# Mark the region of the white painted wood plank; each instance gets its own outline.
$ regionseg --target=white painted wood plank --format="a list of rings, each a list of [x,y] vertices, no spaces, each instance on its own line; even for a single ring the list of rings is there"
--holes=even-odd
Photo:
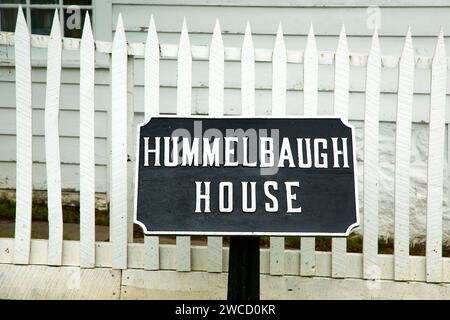
[[[409,253],[409,213],[410,203],[409,199],[410,179],[411,134],[414,79],[415,70],[414,65],[414,52],[411,35],[411,31],[408,29],[404,47],[400,63],[399,74],[398,104],[397,111],[396,148],[395,173],[395,198],[394,208],[395,212],[394,221],[395,234],[394,239],[394,264],[395,280],[407,280],[410,278]]]
[[[111,71],[112,77],[112,83],[111,87],[112,91],[111,131],[111,142],[112,146],[111,157],[111,194],[110,205],[111,227],[112,257],[112,269],[127,269],[127,160],[127,57],[125,33],[121,16],[119,16],[116,34],[114,38],[113,47]]]
[[[161,59],[176,59],[179,51],[179,46],[176,44],[160,43]],[[357,52],[350,52],[350,65],[356,67],[363,67],[367,66],[368,56],[369,55]],[[196,60],[207,60],[209,56],[209,51],[207,46],[201,46],[195,45],[191,47],[192,58]],[[272,62],[273,50],[269,49],[255,49],[255,62]],[[144,57],[145,53],[145,45],[141,42],[134,42],[128,44],[128,55]],[[31,46],[34,48],[47,48],[50,37],[41,35],[31,35]],[[241,61],[241,49],[234,47],[225,47],[225,61]],[[333,65],[335,56],[334,52],[326,51],[318,51],[318,60],[320,65]],[[304,62],[304,52],[300,50],[288,50],[287,55],[288,63],[293,63],[300,64]],[[381,58],[383,67],[389,69],[394,68],[398,68],[399,60],[399,56],[389,55],[383,55]],[[432,58],[425,56],[416,56],[415,61],[417,69],[431,69]],[[81,40],[72,38],[63,38],[63,50],[79,50]],[[0,45],[14,46],[14,33],[8,32],[0,32]],[[112,48],[111,42],[97,41],[95,43],[97,52],[102,53],[111,54]],[[450,62],[447,67],[450,68]]]
[[[95,149],[94,126],[94,99],[95,77],[95,51],[93,34],[89,15],[87,15],[85,21],[80,50],[80,263],[81,267],[95,267]]]
[[[215,24],[210,50],[209,73],[209,117],[219,118],[224,116],[224,79],[225,75],[224,70],[224,48],[219,21],[217,20]],[[222,261],[223,237],[208,237],[207,243],[208,249],[208,272],[222,272]]]
[[[145,76],[144,74],[145,81],[144,86],[145,84],[145,122],[149,121],[150,118],[159,114],[159,100],[160,68],[160,59],[159,42],[154,19],[152,14],[149,26],[145,49]]]
[[[185,19],[183,23],[178,53],[178,60],[177,62],[178,66],[177,89],[177,114],[180,116],[187,116],[191,115],[192,93],[192,58],[191,49],[186,21]]]
[[[247,22],[244,39],[242,47],[241,62],[241,93],[242,115],[245,116],[254,116],[256,112],[255,111],[255,51],[251,31],[251,27],[249,22]]]
[[[145,122],[147,123],[152,116],[157,116],[159,113],[159,106],[160,60],[159,42],[154,20],[153,15],[151,17],[146,43],[145,60],[145,108]],[[144,262],[144,268],[147,270],[159,270],[159,237],[155,236],[145,236],[144,241],[145,245]]]
[[[134,233],[134,209],[135,175],[136,153],[135,149],[136,141],[136,134],[137,130],[135,124],[135,107],[134,103],[135,89],[135,57],[131,56],[128,56],[127,63],[127,159],[127,182],[128,186],[127,191],[127,240],[129,243],[133,243]]]
[[[287,63],[286,48],[281,23],[278,28],[277,35],[275,41],[272,63],[273,67],[272,88],[272,116],[282,116],[286,115],[286,93],[287,71]]]
[[[16,188],[16,212],[15,235],[15,245],[14,264],[28,264],[30,252],[31,234],[32,204],[32,115],[31,62],[30,37],[24,15],[22,10],[19,8],[15,35],[16,87],[16,154],[16,173],[17,177]]]
[[[304,115],[308,117],[312,117],[317,115],[318,91],[318,54],[316,42],[314,34],[313,26],[311,25],[309,31],[305,50],[304,55]]]
[[[272,89],[272,116],[281,117],[286,116],[286,93],[287,71],[287,56],[281,22],[280,23],[275,41],[273,56],[273,66]],[[284,237],[270,237],[270,274],[275,275],[280,275],[284,274],[284,257],[285,241]]]
[[[335,115],[346,121],[348,120],[349,92],[349,56],[347,39],[344,26],[342,26],[335,58],[335,75],[334,106],[334,111]],[[344,278],[346,275],[347,238],[332,238],[332,277],[339,278]]]
[[[426,250],[426,270],[428,282],[440,282],[442,279],[442,226],[443,194],[443,167],[445,144],[445,102],[447,73],[447,64],[444,40],[442,29],[438,38],[432,68],[431,96],[430,109],[429,140],[428,168],[427,227]]]
[[[375,30],[369,55],[366,79],[366,99],[365,112],[364,141],[364,208],[363,259],[363,266],[364,278],[370,279],[378,267],[378,207],[379,191],[378,186],[379,164],[379,118],[380,96],[380,84],[381,66],[379,42],[377,30]]]
[[[223,117],[224,113],[224,75],[225,77],[224,68],[224,48],[219,21],[217,20],[215,25],[210,48],[209,67],[209,115],[212,117]]]
[[[186,20],[184,18],[181,34],[178,55],[178,62],[177,60],[178,67],[177,90],[177,116],[191,116],[192,85],[192,56]],[[178,236],[176,239],[176,257],[177,271],[191,271],[191,254],[190,250],[191,246],[191,240],[189,236]]]
[[[318,82],[318,55],[315,37],[314,34],[313,27],[311,24],[304,54],[304,76],[303,74],[304,82],[304,116],[311,117],[317,116]],[[305,237],[301,239],[301,262],[300,273],[304,276],[311,276],[315,275],[315,269],[316,265],[315,256],[315,237]]]
[[[61,34],[58,12],[55,12],[48,49],[48,60],[53,62],[47,66],[47,83],[45,113],[45,131],[46,153],[47,186],[48,200],[48,219],[49,223],[48,262],[49,265],[61,265],[62,255],[63,225],[61,194],[61,170],[59,140],[59,112],[60,96],[61,62],[62,53]]]

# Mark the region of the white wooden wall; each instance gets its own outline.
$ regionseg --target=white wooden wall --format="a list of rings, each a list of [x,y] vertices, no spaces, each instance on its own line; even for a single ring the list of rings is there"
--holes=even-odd
[[[261,273],[277,276],[283,275],[420,281],[433,283],[450,282],[450,258],[442,258],[444,155],[446,151],[445,119],[448,60],[445,49],[443,30],[436,38],[436,49],[433,57],[415,56],[409,30],[405,35],[403,52],[400,57],[381,55],[378,31],[373,32],[371,48],[368,54],[349,53],[345,27],[341,28],[337,49],[332,52],[318,52],[314,26],[310,26],[305,50],[299,51],[286,50],[283,25],[279,25],[273,50],[254,49],[251,24],[247,24],[242,48],[224,47],[220,21],[216,21],[210,46],[191,46],[187,21],[182,21],[182,30],[178,45],[159,43],[154,18],[150,19],[146,43],[127,43],[122,15],[118,17],[114,42],[94,42],[90,22],[87,18],[82,40],[60,38],[59,18],[55,17],[52,34],[48,37],[29,35],[23,17],[19,14],[16,33],[0,33],[0,45],[14,46],[16,61],[15,67],[16,113],[18,195],[16,233],[15,239],[0,239],[0,264],[39,264],[56,266],[109,267],[116,269],[175,270],[180,272],[201,271],[216,273],[227,271],[228,253],[220,237],[209,237],[207,248],[191,246],[190,237],[178,237],[176,246],[159,245],[158,238],[147,237],[144,244],[133,243],[131,235],[133,160],[129,164],[127,155],[134,155],[134,120],[134,61],[138,56],[144,60],[145,119],[158,114],[165,98],[161,84],[165,76],[160,71],[161,60],[175,61],[177,95],[173,110],[181,116],[197,112],[192,105],[194,80],[196,76],[195,61],[204,61],[208,64],[209,80],[207,88],[210,115],[218,116],[226,114],[225,77],[228,62],[239,62],[237,94],[242,102],[235,112],[251,117],[263,113],[257,108],[256,89],[258,83],[255,64],[263,62],[271,68],[271,113],[276,116],[287,114],[335,114],[345,119],[349,116],[350,66],[364,68],[366,80],[362,92],[364,99],[364,168],[362,173],[364,181],[360,206],[364,209],[364,250],[362,254],[347,253],[345,239],[333,239],[332,252],[316,252],[314,238],[301,238],[301,250],[285,250],[283,238],[270,238],[270,249],[261,251]],[[76,152],[80,160],[81,211],[80,242],[62,241],[61,190],[61,150],[58,138],[66,128],[61,117],[61,64],[63,51],[75,52],[81,57],[79,102],[80,116],[77,126],[81,142]],[[428,174],[427,239],[426,257],[409,256],[409,215],[407,203],[410,193],[408,182],[413,173],[408,169],[413,111],[413,83],[421,69],[431,71],[430,89]],[[378,255],[378,194],[379,150],[384,147],[378,144],[380,113],[381,67],[399,69],[396,111],[397,129],[395,189],[395,255]],[[48,60],[45,102],[43,132],[44,145],[47,162],[53,161],[46,174],[49,192],[49,240],[31,240],[31,181],[37,170],[31,164],[32,144],[32,127],[36,114],[32,113],[31,76],[31,48],[47,48]],[[96,244],[94,218],[95,184],[99,177],[95,169],[97,117],[95,111],[95,69],[94,52],[111,55],[111,112],[107,125],[111,130],[111,158],[104,163],[110,163],[111,221],[111,241]],[[320,66],[331,67],[334,73],[332,109],[318,109],[318,71]],[[302,77],[303,99],[296,101],[295,107],[288,108],[288,64]]]

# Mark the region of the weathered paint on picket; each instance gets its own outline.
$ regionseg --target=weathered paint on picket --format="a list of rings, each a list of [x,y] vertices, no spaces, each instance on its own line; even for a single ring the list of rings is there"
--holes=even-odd
[[[251,117],[255,115],[255,51],[251,31],[251,27],[249,22],[247,22],[243,43],[242,47],[241,60],[241,95],[242,115]]]
[[[192,97],[192,56],[186,20],[183,20],[183,23],[179,46],[177,66],[178,73],[177,80],[177,116],[190,116],[192,111],[191,109]],[[191,238],[187,236],[177,236],[176,240],[177,256],[177,271],[191,271],[191,254],[190,250],[191,246]]]
[[[379,171],[379,118],[380,96],[381,67],[380,50],[377,29],[375,31],[373,37],[367,65],[366,84],[366,99],[365,112],[364,135],[364,169],[363,178],[364,182],[363,197],[364,218],[363,255],[364,259],[363,264],[364,278],[371,279],[377,276],[378,270],[378,209],[379,191],[378,187]]]
[[[59,19],[57,10],[55,11],[48,48],[48,61],[52,61],[47,68],[47,83],[46,94],[45,117],[45,136],[46,158],[48,205],[49,236],[48,265],[60,265],[62,257],[63,223],[61,193],[61,169],[60,158],[59,135],[59,121],[61,70],[62,49],[61,38],[61,31]]]
[[[127,269],[127,190],[128,186],[127,179],[127,104],[127,70],[128,60],[125,34],[124,30],[122,17],[119,16],[113,44],[111,72],[112,76],[112,82],[111,86],[112,94],[111,125],[112,130],[111,135],[112,150],[111,155],[111,193],[110,206],[111,228],[112,256],[112,267],[115,269]]]
[[[438,39],[432,66],[431,94],[430,111],[429,138],[428,169],[428,181],[427,188],[428,194],[427,201],[426,264],[427,282],[441,282],[443,270],[442,261],[442,227],[443,195],[443,180],[445,140],[445,117],[447,69],[447,63],[444,40],[443,30],[441,30]]]
[[[349,55],[347,39],[344,26],[342,26],[341,32],[339,38],[335,61],[335,71],[334,106],[334,114],[345,121],[348,121],[349,89]],[[344,278],[346,274],[347,240],[342,238],[332,238],[332,276],[338,278]]]
[[[272,98],[272,116],[277,117],[282,117],[286,115],[286,102],[287,62],[287,53],[281,23],[278,28],[277,35],[275,41],[273,56]],[[285,239],[282,237],[270,237],[270,273],[274,275],[282,275],[284,272],[284,259]]]
[[[399,85],[397,115],[395,177],[395,192],[394,196],[395,200],[394,206],[395,244],[394,258],[395,268],[395,280],[408,280],[410,276],[409,255],[409,232],[410,184],[411,133],[414,80],[414,53],[411,35],[411,31],[408,30],[400,62],[399,73]]]
[[[318,53],[313,29],[313,25],[311,25],[308,35],[304,56],[304,72],[303,76],[304,82],[304,101],[303,106],[304,116],[309,117],[317,116],[318,100]],[[300,274],[304,276],[311,276],[315,275],[316,262],[314,253],[315,251],[315,237],[303,237],[300,242],[301,250],[301,261]]]
[[[224,117],[224,81],[225,77],[224,62],[224,48],[219,21],[217,20],[215,24],[210,48],[209,67],[209,117]],[[223,237],[207,237],[208,255],[208,272],[222,272],[222,265]]]
[[[95,53],[94,40],[89,15],[86,17],[80,49],[80,123],[84,124],[80,126],[80,263],[82,267],[95,267],[95,162],[94,113],[95,63]]]
[[[31,79],[31,58],[30,37],[24,15],[22,10],[19,8],[15,37],[16,79],[16,150],[17,157],[16,172],[17,177],[16,188],[16,213],[15,236],[15,246],[14,263],[19,264],[29,264],[31,236],[32,202],[32,102]]]
[[[145,84],[145,88],[144,92],[145,98],[145,124],[152,118],[151,117],[159,115],[159,108],[160,104],[159,100],[160,71],[160,59],[159,42],[153,14],[150,21],[145,50],[145,68],[144,72]],[[158,270],[160,265],[159,262],[159,237],[155,236],[145,236],[144,241],[145,248],[144,257],[144,268],[147,270]]]

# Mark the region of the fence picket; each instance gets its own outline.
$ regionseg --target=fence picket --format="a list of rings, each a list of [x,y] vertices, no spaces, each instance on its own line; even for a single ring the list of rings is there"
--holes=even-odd
[[[349,55],[347,39],[344,26],[342,26],[335,58],[335,73],[334,110],[335,115],[346,121],[348,120],[349,88]],[[345,277],[346,273],[347,239],[343,238],[332,238],[332,277],[341,278]]]
[[[49,232],[48,255],[48,265],[61,265],[62,259],[63,223],[61,193],[61,169],[60,158],[59,135],[59,110],[60,96],[61,74],[61,63],[62,51],[61,32],[59,19],[57,10],[55,11],[48,48],[48,61],[51,61],[47,68],[47,83],[45,113],[45,136],[46,158],[48,209]]]
[[[255,116],[255,51],[251,31],[250,23],[247,22],[242,48],[241,59],[241,89],[242,111],[242,116]]]
[[[363,274],[365,279],[372,279],[378,272],[378,205],[379,193],[378,186],[379,164],[379,150],[378,152],[380,92],[381,61],[380,56],[379,42],[377,30],[375,30],[373,37],[367,65],[366,84],[366,96],[365,113],[364,136],[364,190],[363,194],[364,200],[364,226],[363,249]]]
[[[112,82],[111,87],[112,91],[111,132],[112,151],[111,156],[111,192],[110,206],[111,226],[112,258],[112,269],[127,269],[127,171],[127,75],[127,65],[128,63],[127,46],[122,17],[123,16],[119,15],[116,31],[113,43],[111,72],[112,76]]]
[[[273,58],[272,99],[272,115],[278,117],[282,117],[286,115],[286,94],[287,72],[287,54],[281,22],[278,29],[274,47]],[[275,275],[282,275],[284,272],[284,261],[285,239],[284,237],[270,237],[270,274]]]
[[[318,87],[318,55],[315,37],[314,34],[313,27],[311,24],[308,36],[304,56],[304,116],[313,117],[317,115]],[[301,264],[300,271],[301,275],[308,276],[315,275],[315,237],[303,237],[301,240]]]
[[[190,44],[186,21],[184,18],[180,40],[178,56],[177,98],[177,112],[178,116],[190,116],[192,111],[191,109],[192,89],[192,57]],[[191,238],[188,236],[176,236],[176,247],[177,253],[176,255],[177,271],[191,271]]]
[[[16,147],[17,156],[16,201],[16,220],[15,229],[14,264],[28,264],[30,255],[32,206],[32,107],[31,84],[31,62],[30,37],[28,29],[21,7],[18,11],[15,39],[16,81]]]
[[[224,48],[219,21],[217,20],[215,25],[210,49],[209,72],[209,113],[210,117],[222,117],[224,113]],[[208,272],[222,272],[222,265],[223,237],[208,237],[207,243],[208,249]]]
[[[148,122],[152,116],[157,116],[159,113],[159,83],[160,61],[159,42],[154,20],[153,14],[150,21],[146,44],[145,57],[145,88],[144,92],[145,96],[145,122]],[[158,270],[160,265],[159,260],[159,237],[155,236],[145,236],[144,241],[145,250],[144,255],[144,268],[147,270]]]
[[[427,213],[426,264],[427,282],[438,282],[442,281],[443,268],[442,259],[442,229],[443,175],[443,167],[445,144],[445,117],[446,95],[447,69],[447,62],[445,48],[443,31],[441,30],[438,39],[432,65],[431,99],[430,106],[429,141],[428,168],[428,184]]]
[[[95,52],[94,41],[89,14],[86,17],[80,49],[80,125],[80,156],[80,263],[81,267],[89,267],[91,268],[95,266],[95,149],[94,126],[94,108],[95,66]]]
[[[410,177],[411,138],[412,118],[412,111],[415,67],[414,62],[414,54],[410,29],[408,29],[402,54],[399,67],[399,81],[397,119],[396,142],[395,181],[394,226],[395,224],[394,239],[394,276],[396,280],[408,280],[410,276],[409,255],[409,209],[410,203],[409,199]]]

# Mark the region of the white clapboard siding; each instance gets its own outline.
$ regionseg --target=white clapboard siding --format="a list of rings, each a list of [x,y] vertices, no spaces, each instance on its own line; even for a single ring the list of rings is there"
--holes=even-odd
[[[122,18],[120,15],[118,21],[113,44],[112,55],[112,63],[111,67],[112,81],[111,87],[112,93],[111,128],[111,176],[110,180],[111,186],[110,213],[111,223],[112,265],[113,269],[127,269],[127,159],[127,46]]]
[[[159,43],[153,16],[152,16],[150,21],[146,44],[145,57],[145,90],[144,94],[145,98],[145,124],[154,116],[159,115],[159,77],[160,64]],[[144,268],[147,270],[159,270],[159,237],[155,236],[145,236]]]
[[[224,79],[225,75],[224,70],[224,48],[219,21],[217,20],[215,25],[210,48],[209,67],[209,116],[215,118],[224,117]],[[222,259],[223,241],[223,237],[208,237],[207,243],[208,249],[208,272],[222,272],[223,258]]]
[[[286,115],[286,94],[287,72],[287,55],[281,23],[280,23],[275,41],[273,56],[273,66],[272,89],[272,116],[277,117],[282,117]],[[282,237],[270,237],[270,273],[274,275],[282,275],[284,272],[284,259],[285,239]]]
[[[18,264],[29,264],[31,236],[32,200],[32,107],[31,84],[31,60],[30,37],[24,15],[22,10],[19,9],[18,14],[15,38],[16,78],[16,146],[17,159],[16,172],[17,176],[16,189],[16,213],[14,263]]]
[[[241,93],[242,115],[250,117],[255,116],[256,111],[255,110],[255,51],[251,31],[251,27],[249,22],[247,22],[242,48],[241,59]]]
[[[432,66],[431,96],[430,109],[429,140],[428,169],[427,225],[426,250],[426,270],[428,282],[440,282],[442,279],[442,237],[443,183],[443,167],[445,144],[445,118],[447,67],[447,63],[443,33],[442,29],[438,38]]]
[[[80,50],[80,125],[80,156],[80,263],[81,267],[95,267],[95,149],[94,126],[94,98],[95,76],[95,53],[94,40],[89,15],[87,15],[85,21]]]
[[[378,34],[375,29],[367,65],[366,86],[365,121],[364,128],[364,171],[363,175],[364,183],[363,197],[364,217],[363,252],[363,270],[364,278],[371,279],[376,276],[378,269],[378,207],[379,191],[378,187],[379,163],[379,118],[380,96],[380,86],[381,64]]]
[[[335,72],[334,109],[335,116],[339,117],[345,121],[348,121],[349,88],[349,55],[347,39],[344,26],[342,26],[335,58]],[[332,238],[332,276],[338,278],[342,278],[346,276],[347,238]]]
[[[410,179],[411,135],[414,80],[415,69],[414,64],[414,52],[411,35],[411,31],[408,29],[404,47],[400,62],[397,116],[395,166],[395,191],[394,195],[395,199],[394,208],[395,215],[394,220],[395,233],[394,242],[394,262],[395,280],[408,280],[410,277],[409,254],[409,213],[410,203],[409,199]]]
[[[59,19],[57,10],[55,11],[48,48],[48,61],[53,62],[48,64],[47,73],[46,106],[45,104],[45,138],[48,205],[49,236],[48,261],[48,265],[61,265],[62,257],[63,225],[61,194],[61,170],[59,140],[59,114],[61,71],[62,43],[61,42],[61,31]]]
[[[304,54],[304,112],[304,116],[309,117],[317,116],[318,100],[318,53],[313,28],[311,24]],[[315,256],[315,237],[305,237],[301,239],[301,262],[300,273],[304,276],[311,276],[315,275],[315,269],[316,265]]]
[[[177,116],[190,116],[192,111],[191,109],[192,89],[192,56],[186,20],[183,20],[182,32],[181,32],[177,63],[178,65],[177,92]],[[177,256],[176,254],[177,271],[191,271],[191,239],[187,236],[178,236],[176,240]]]

